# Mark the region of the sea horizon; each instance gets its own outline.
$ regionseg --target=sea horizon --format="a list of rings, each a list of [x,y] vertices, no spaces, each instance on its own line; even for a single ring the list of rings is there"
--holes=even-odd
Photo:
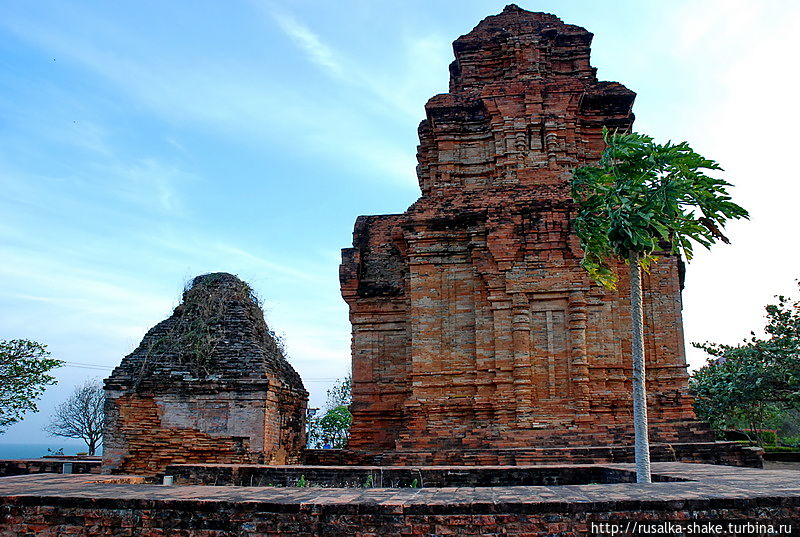
[[[44,443],[8,443],[0,442],[0,459],[15,459],[38,458],[48,455],[52,455],[60,449],[62,449],[64,455],[74,455],[80,452],[88,452],[88,449],[85,444],[77,442],[63,442],[56,441]],[[102,446],[97,454],[102,454]]]

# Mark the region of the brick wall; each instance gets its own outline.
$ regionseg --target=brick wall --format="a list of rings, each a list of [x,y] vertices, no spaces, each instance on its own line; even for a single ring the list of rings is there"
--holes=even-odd
[[[275,506],[254,504],[222,505],[194,500],[172,506],[165,502],[122,502],[118,508],[93,506],[77,501],[72,505],[44,506],[7,504],[0,507],[0,535],[35,535],[40,537],[73,536],[123,536],[160,537],[171,535],[186,537],[220,537],[234,535],[256,535],[260,537],[325,536],[399,537],[412,535],[434,537],[445,535],[514,535],[530,537],[603,535],[608,533],[590,531],[593,525],[615,523],[624,528],[633,522],[656,525],[668,522],[685,525],[694,521],[703,522],[774,525],[784,524],[794,530],[800,519],[800,507],[766,505],[750,507],[714,508],[714,501],[689,509],[645,509],[641,511],[613,510],[591,513],[528,513],[506,508],[508,512],[487,511],[474,513],[475,508],[461,506],[455,513],[446,513],[451,506],[443,504],[415,512],[399,507],[337,505],[328,507],[300,506],[290,512]],[[746,530],[725,535],[749,537],[766,534]],[[618,532],[621,537],[632,533]]]
[[[106,414],[109,423],[104,452],[105,466],[117,473],[137,473],[149,475],[160,473],[169,464],[194,463],[242,463],[283,464],[299,462],[299,449],[302,445],[296,424],[282,430],[274,424],[264,424],[268,420],[302,416],[306,408],[295,401],[295,407],[278,410],[280,403],[265,387],[263,391],[246,392],[229,389],[213,394],[123,394],[107,393],[108,399]]]
[[[273,466],[251,465],[170,465],[164,473],[173,476],[177,485],[203,485],[259,487],[295,487],[302,478],[310,487],[343,488],[362,488],[366,487],[385,488],[473,487],[547,486],[625,483],[636,482],[635,472],[595,465],[547,466],[425,466],[416,467],[332,466]],[[654,475],[654,482],[681,480],[668,476]]]

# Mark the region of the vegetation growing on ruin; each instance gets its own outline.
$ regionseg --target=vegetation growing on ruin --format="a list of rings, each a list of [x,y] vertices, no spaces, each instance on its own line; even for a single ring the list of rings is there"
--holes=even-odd
[[[200,276],[187,283],[184,290],[182,303],[176,308],[165,331],[149,344],[137,380],[137,385],[155,363],[165,358],[176,361],[180,364],[186,365],[193,375],[199,378],[209,375],[213,368],[213,357],[218,347],[225,339],[223,325],[232,305],[239,304],[243,305],[252,317],[261,317],[259,298],[248,284],[237,279],[230,285],[231,276],[219,273]],[[274,335],[263,322],[254,323],[258,329],[262,329],[266,332],[260,335],[264,341],[275,340]],[[283,351],[280,343],[276,341],[276,351]]]

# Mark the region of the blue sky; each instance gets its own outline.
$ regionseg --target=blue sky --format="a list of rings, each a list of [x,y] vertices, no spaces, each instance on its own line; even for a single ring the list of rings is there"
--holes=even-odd
[[[56,371],[61,383],[45,392],[40,411],[9,429],[0,442],[48,441],[41,429],[53,407],[87,376],[103,376],[135,347],[147,329],[171,313],[186,279],[218,269],[234,273],[251,283],[264,300],[269,326],[285,336],[291,359],[319,407],[332,380],[348,373],[350,325],[338,288],[339,249],[349,246],[356,215],[401,212],[420,195],[414,174],[417,125],[427,98],[446,90],[452,41],[486,16],[500,11],[505,2],[344,0],[337,2],[48,2],[0,3],[0,339],[29,338],[48,344],[54,356],[75,364]],[[522,8],[550,12],[595,33],[592,62],[602,80],[617,80],[637,92],[635,128],[664,141],[688,139],[696,150],[723,163],[737,200],[752,212],[752,221],[729,226],[733,244],[698,255],[689,267],[684,302],[686,340],[735,342],[763,324],[763,307],[774,294],[794,292],[800,258],[796,247],[798,182],[796,135],[800,7],[789,1],[758,2],[710,0],[702,2],[518,2]],[[690,363],[702,364],[703,355],[689,349]]]

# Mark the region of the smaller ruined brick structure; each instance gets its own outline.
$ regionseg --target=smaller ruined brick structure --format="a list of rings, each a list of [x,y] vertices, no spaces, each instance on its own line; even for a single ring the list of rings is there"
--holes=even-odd
[[[103,462],[103,472],[150,474],[161,473],[169,463],[261,463],[284,464],[298,461],[305,442],[304,424],[308,395],[299,376],[287,361],[280,346],[265,322],[262,310],[248,285],[229,273],[214,273],[196,277],[184,292],[182,302],[169,318],[153,327],[134,351],[124,359],[105,382],[106,400],[106,428]]]

